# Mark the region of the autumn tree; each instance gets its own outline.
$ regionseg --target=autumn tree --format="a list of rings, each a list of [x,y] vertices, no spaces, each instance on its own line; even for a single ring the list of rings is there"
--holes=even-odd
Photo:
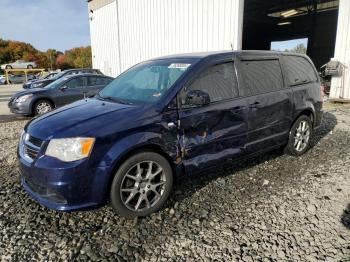
[[[89,46],[86,47],[80,47],[71,49],[66,51],[63,55],[59,55],[56,60],[56,65],[57,67],[62,69],[73,68],[92,68],[91,47]]]
[[[6,40],[0,39],[0,64],[10,63],[20,59],[27,61],[35,61],[39,68],[51,69],[62,69],[62,70],[70,68],[92,68],[91,50],[91,46],[73,48],[64,52],[64,53],[54,49],[48,49],[47,51],[43,52],[36,49],[31,45],[27,43],[16,41]]]

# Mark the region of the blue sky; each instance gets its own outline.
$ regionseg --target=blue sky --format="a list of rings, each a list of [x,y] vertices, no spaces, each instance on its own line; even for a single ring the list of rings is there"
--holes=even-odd
[[[49,48],[53,48],[62,51],[75,47],[90,45],[89,20],[88,16],[87,3],[85,0],[0,0],[0,38],[27,42],[31,44],[36,48],[45,52]]]
[[[272,50],[276,50],[283,51],[287,49],[292,49],[298,45],[299,44],[304,44],[305,47],[307,47],[308,39],[306,38],[302,39],[298,39],[285,41],[276,42],[272,42],[271,44],[271,48]]]

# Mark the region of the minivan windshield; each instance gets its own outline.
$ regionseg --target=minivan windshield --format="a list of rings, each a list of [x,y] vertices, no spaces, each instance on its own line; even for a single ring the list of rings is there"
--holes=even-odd
[[[187,63],[171,62],[168,60],[159,60],[157,61],[153,61],[141,63],[131,68],[119,76],[98,93],[99,97],[103,99],[113,100],[117,102],[140,103],[154,103],[161,99],[165,94],[173,85],[176,81],[188,68],[191,64]]]

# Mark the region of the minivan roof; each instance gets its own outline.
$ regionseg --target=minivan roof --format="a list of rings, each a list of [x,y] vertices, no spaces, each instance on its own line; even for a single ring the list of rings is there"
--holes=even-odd
[[[247,55],[256,55],[260,56],[267,55],[287,55],[300,56],[307,57],[307,56],[302,54],[289,52],[274,51],[252,50],[247,50],[235,51],[229,50],[226,50],[222,51],[200,52],[177,54],[160,57],[152,59],[150,60],[171,59],[183,58],[192,59],[202,59],[208,57],[213,57],[226,54],[238,55],[242,54]]]

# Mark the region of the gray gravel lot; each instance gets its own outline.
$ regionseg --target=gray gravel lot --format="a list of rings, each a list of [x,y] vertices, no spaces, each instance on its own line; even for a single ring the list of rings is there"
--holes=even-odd
[[[316,133],[313,148],[306,154],[299,158],[284,155],[279,151],[229,165],[217,170],[178,181],[172,197],[163,210],[143,219],[127,220],[114,214],[110,207],[88,212],[60,213],[43,208],[29,198],[19,185],[19,172],[15,153],[19,133],[27,120],[13,120],[9,117],[0,117],[0,128],[0,257],[1,261],[58,260],[92,260],[113,261],[117,260],[178,261],[224,260],[231,261],[350,261],[350,108],[329,109],[322,126]]]

